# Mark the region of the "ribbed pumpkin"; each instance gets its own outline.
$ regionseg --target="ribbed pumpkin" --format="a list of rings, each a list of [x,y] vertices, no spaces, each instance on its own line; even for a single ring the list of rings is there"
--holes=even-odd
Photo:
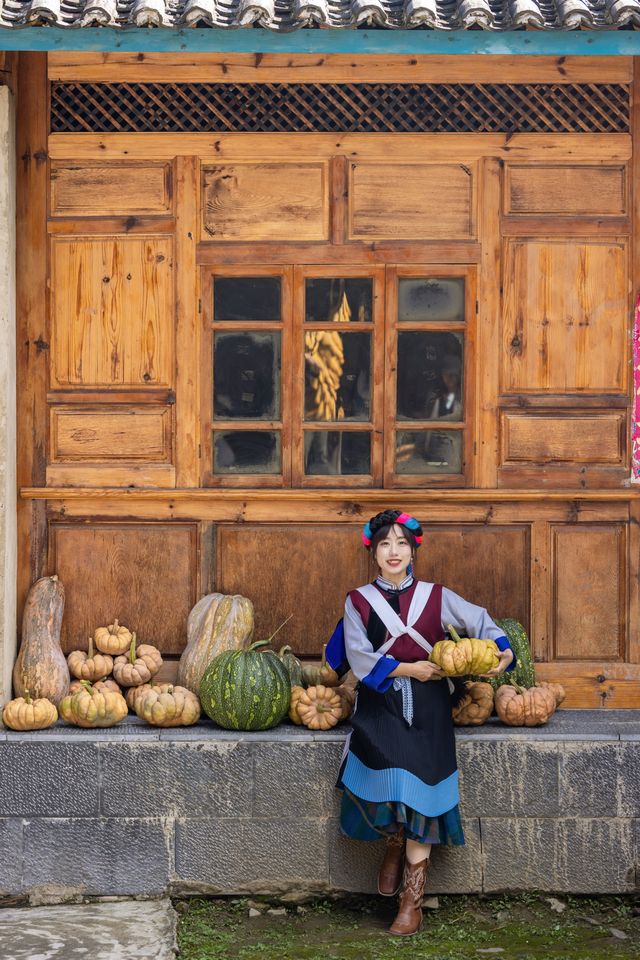
[[[303,724],[311,729],[320,730],[327,730],[334,726],[342,719],[343,707],[343,702],[336,689],[319,684],[307,688],[298,699],[297,706],[298,715]]]
[[[150,686],[136,699],[135,706],[136,715],[151,725],[161,727],[187,726],[196,723],[201,713],[198,697],[192,692],[181,686],[168,685],[166,691]]]
[[[111,678],[105,678],[93,682],[92,685],[95,690],[104,692],[108,691],[118,693],[122,693],[122,691],[118,684]],[[82,680],[76,679],[71,682],[68,693],[71,694],[75,693],[82,689]]]
[[[114,622],[105,627],[98,627],[94,633],[94,641],[98,650],[113,657],[123,654],[128,650],[132,639],[132,634],[126,626],[119,624],[118,619],[114,619]]]
[[[30,589],[26,600],[23,617],[21,646],[13,671],[13,683],[16,696],[24,696],[28,689],[34,698],[47,698],[57,705],[68,690],[70,679],[68,667],[60,645],[61,627],[65,601],[65,589],[56,575],[37,580]]]
[[[452,711],[453,720],[454,724],[459,726],[474,725],[482,725],[492,713],[494,702],[494,692],[490,683],[478,681],[467,681],[465,684],[466,692],[464,696]]]
[[[88,638],[88,651],[74,650],[68,655],[67,662],[71,675],[80,680],[88,680],[92,682],[106,677],[112,673],[114,662],[110,655],[94,651],[94,641],[92,636]]]
[[[473,656],[473,652],[470,639],[455,639],[438,641],[433,647],[429,660],[441,668],[445,676],[463,676],[469,674]],[[447,629],[451,632],[452,628],[450,625]]]
[[[254,628],[254,611],[252,602],[247,598],[240,595],[224,595],[220,593],[212,593],[199,600],[190,612],[187,623],[187,643],[180,660],[178,670],[178,683],[199,695],[200,684],[205,671],[214,658],[224,651],[246,649],[250,644]]]
[[[138,698],[150,690],[154,690],[160,693],[167,692],[173,686],[170,682],[161,683],[157,683],[153,680],[148,683],[134,687],[128,688],[124,694],[128,707],[135,712]]]
[[[292,648],[288,645],[284,645],[280,650],[278,654],[279,658],[287,669],[290,677],[291,686],[303,686],[303,673],[302,666],[299,659],[293,653]]]
[[[291,699],[288,714],[290,720],[296,725],[302,725],[302,721],[299,716],[297,708],[300,697],[305,693],[305,687],[297,685],[291,687]]]
[[[24,731],[45,729],[53,725],[58,720],[58,712],[55,705],[49,700],[45,698],[38,698],[33,701],[27,690],[24,696],[9,701],[5,706],[2,713],[2,719],[5,726],[17,731]]]
[[[226,651],[218,655],[207,668],[200,684],[200,698],[203,709],[212,720],[224,729],[237,730],[264,730],[275,726],[283,720],[289,708],[291,696],[290,675],[273,650],[260,651],[268,644],[269,640],[255,641],[247,650]]]
[[[161,668],[163,661],[160,652],[155,646],[148,644],[137,645],[135,631],[132,638],[128,654],[119,656],[115,660],[113,668],[113,674],[116,681],[121,687],[129,687],[141,685],[148,682]]]
[[[566,696],[566,690],[561,684],[553,682],[544,681],[537,684],[537,686],[550,689],[554,694],[556,701],[556,710],[564,700]]]
[[[500,720],[507,725],[514,726],[537,726],[545,724],[556,710],[556,696],[554,691],[548,687],[538,686],[526,689],[512,683],[501,686],[495,693],[495,708]]]
[[[128,712],[126,701],[121,694],[106,690],[98,691],[87,681],[82,681],[82,689],[74,694],[66,696],[60,703],[60,716],[68,723],[85,728],[108,727],[114,726],[124,718]]]
[[[319,684],[328,687],[337,687],[340,683],[340,678],[334,669],[327,663],[326,656],[326,643],[323,647],[322,659],[320,664],[307,664],[302,667],[303,677],[304,683],[308,686],[318,685]]]

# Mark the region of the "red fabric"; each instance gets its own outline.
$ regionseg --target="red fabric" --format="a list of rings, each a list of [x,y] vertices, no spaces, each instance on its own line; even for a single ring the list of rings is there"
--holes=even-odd
[[[432,645],[444,638],[441,620],[442,584],[434,584],[428,602],[413,627]],[[427,654],[407,633],[397,638],[393,645],[387,652],[393,658],[402,662],[416,662],[426,659]],[[371,608],[363,596],[356,591],[352,591],[349,595],[354,606],[361,618],[366,629],[368,625]],[[410,605],[417,585],[417,579],[413,584],[399,595],[401,620],[406,624]],[[374,584],[381,594],[386,598],[393,595]]]

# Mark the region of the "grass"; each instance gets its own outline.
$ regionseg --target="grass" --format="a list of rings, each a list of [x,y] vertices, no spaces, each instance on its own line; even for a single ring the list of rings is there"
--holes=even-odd
[[[637,960],[640,956],[640,902],[632,897],[581,897],[559,896],[554,901],[565,906],[562,912],[555,912],[546,894],[525,894],[517,896],[440,896],[438,909],[426,910],[422,933],[412,938],[391,938],[387,930],[396,909],[393,901],[377,897],[344,897],[332,900],[317,900],[297,906],[287,905],[284,917],[267,914],[268,908],[282,909],[285,905],[274,899],[227,898],[178,900],[180,960],[395,960],[400,957],[415,960],[594,960]],[[249,908],[261,910],[258,917],[249,917]]]

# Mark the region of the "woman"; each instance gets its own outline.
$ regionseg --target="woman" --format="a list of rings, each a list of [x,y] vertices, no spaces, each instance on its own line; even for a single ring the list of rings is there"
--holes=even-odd
[[[421,903],[432,844],[464,844],[458,804],[458,782],[451,706],[462,693],[462,684],[443,677],[441,669],[427,659],[434,644],[443,639],[448,624],[472,637],[494,639],[500,651],[498,666],[485,675],[491,677],[515,666],[515,658],[509,642],[484,609],[467,602],[444,586],[418,581],[412,576],[412,563],[423,536],[418,520],[398,510],[385,510],[364,526],[363,541],[380,571],[374,582],[349,593],[345,602],[343,646],[335,634],[327,650],[327,660],[339,673],[351,667],[361,684],[337,784],[343,791],[340,828],[348,836],[366,841],[387,837],[386,853],[378,875],[378,891],[390,897],[401,889],[399,909],[390,931],[396,935],[413,935],[422,925]]]

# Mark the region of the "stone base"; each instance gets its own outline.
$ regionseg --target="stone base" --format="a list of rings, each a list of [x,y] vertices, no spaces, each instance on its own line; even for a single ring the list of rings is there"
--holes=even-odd
[[[287,725],[262,734],[231,734],[206,723],[195,728],[161,731],[133,720],[111,730],[93,732],[59,725],[48,731],[26,734],[0,732],[0,895],[28,897],[34,903],[101,895],[218,894],[278,894],[293,898],[340,891],[373,892],[382,843],[355,843],[339,835],[339,796],[333,787],[347,730],[316,734]],[[457,730],[465,847],[435,849],[427,893],[469,893],[530,890],[603,894],[640,890],[640,718],[636,711],[560,711],[547,726],[534,729],[506,728],[494,720],[482,728]]]

